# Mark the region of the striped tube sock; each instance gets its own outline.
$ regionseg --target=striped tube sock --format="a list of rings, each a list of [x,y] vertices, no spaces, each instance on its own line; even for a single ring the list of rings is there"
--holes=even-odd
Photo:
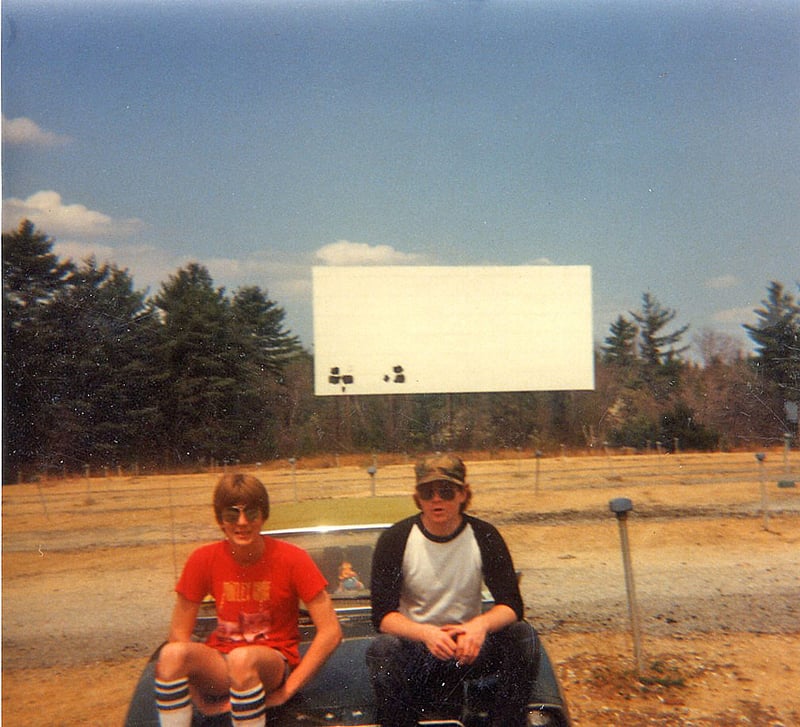
[[[155,691],[156,703],[161,727],[190,727],[192,719],[192,708],[188,678],[183,678],[171,681],[165,681],[155,678]]]
[[[264,727],[266,723],[265,691],[260,683],[257,687],[244,691],[230,690],[230,698],[232,723],[233,727]]]

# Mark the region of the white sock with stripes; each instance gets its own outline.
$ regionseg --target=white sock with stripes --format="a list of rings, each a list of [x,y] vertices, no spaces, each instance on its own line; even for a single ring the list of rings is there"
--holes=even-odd
[[[242,692],[232,689],[230,691],[231,714],[233,727],[264,727],[266,723],[265,691],[260,683],[257,687]]]
[[[163,681],[155,678],[155,689],[156,703],[161,727],[190,727],[192,719],[192,706],[188,678],[183,678],[171,681]]]

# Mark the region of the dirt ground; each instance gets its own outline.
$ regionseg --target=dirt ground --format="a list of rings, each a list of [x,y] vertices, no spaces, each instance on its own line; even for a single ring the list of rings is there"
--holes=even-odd
[[[590,727],[650,725],[706,727],[712,725],[800,726],[800,487],[788,487],[799,462],[774,452],[760,468],[751,454],[609,456],[544,458],[466,459],[475,492],[472,513],[495,522],[507,539],[519,571],[529,619],[538,627],[560,679],[575,725]],[[112,476],[3,486],[2,716],[4,725],[121,725],[139,672],[166,632],[177,573],[193,546],[218,537],[209,498],[219,473],[165,477]],[[317,498],[383,497],[409,493],[413,484],[410,463],[379,462],[375,479],[365,473],[369,462],[292,469],[285,463],[254,469],[270,490],[275,516]],[[641,670],[636,665],[620,544],[622,528],[607,504],[615,497],[630,497],[635,507],[624,525],[630,541],[637,609],[641,625]]]

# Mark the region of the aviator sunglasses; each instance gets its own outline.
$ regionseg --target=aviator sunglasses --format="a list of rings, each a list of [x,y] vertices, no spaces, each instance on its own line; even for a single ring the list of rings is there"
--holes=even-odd
[[[262,512],[258,506],[227,506],[222,511],[222,519],[224,522],[233,524],[238,522],[241,514],[243,513],[248,522],[252,522],[256,520]]]
[[[425,483],[417,487],[417,491],[420,499],[427,501],[432,499],[436,492],[442,500],[449,501],[454,499],[457,491],[461,491],[463,488],[457,485],[439,482],[440,483]]]

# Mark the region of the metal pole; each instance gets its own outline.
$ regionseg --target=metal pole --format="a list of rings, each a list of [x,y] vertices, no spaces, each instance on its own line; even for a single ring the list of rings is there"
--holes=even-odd
[[[778,487],[785,488],[795,488],[795,483],[791,476],[791,472],[789,456],[791,445],[792,434],[787,431],[784,435],[784,449],[783,453],[784,471],[784,478],[778,482]]]
[[[787,480],[790,479],[789,453],[790,451],[792,435],[787,432],[784,435],[784,451],[783,456],[784,466],[784,470]]]
[[[609,448],[609,444],[606,440],[603,443],[604,452],[606,456],[607,462],[609,469],[609,478],[613,480],[617,479],[613,462],[611,454]]]
[[[760,482],[761,505],[763,520],[763,528],[768,531],[769,525],[769,519],[765,473],[765,466],[764,464],[766,456],[764,453],[757,453],[755,456],[759,464]]]
[[[540,450],[536,450],[535,455],[536,460],[535,475],[535,494],[538,495],[539,491],[540,464],[542,453]]]
[[[91,491],[90,469],[90,465],[86,464],[88,465],[84,465],[84,469],[86,480],[87,496],[86,494],[85,503],[87,505],[93,505],[95,502],[92,496]]]
[[[291,472],[293,488],[294,496],[294,502],[297,503],[298,501],[298,495],[296,473],[296,463],[297,461],[295,457],[291,457],[289,461],[291,468]]]
[[[43,511],[48,521],[50,520],[45,497],[41,485],[37,477],[36,485],[37,483],[37,488],[39,496]]]
[[[634,654],[637,670],[640,675],[644,672],[644,666],[641,642],[641,631],[635,589],[627,528],[627,515],[633,508],[632,500],[626,498],[617,498],[609,502],[610,510],[616,515],[619,527],[629,612],[633,636],[634,648]]]

